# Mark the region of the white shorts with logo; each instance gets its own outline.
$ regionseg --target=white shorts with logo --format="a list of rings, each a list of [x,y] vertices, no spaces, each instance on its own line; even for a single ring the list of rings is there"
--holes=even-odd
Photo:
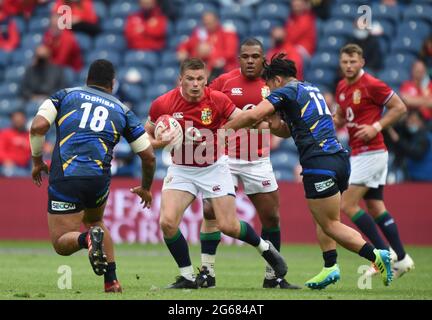
[[[386,181],[388,165],[388,151],[379,150],[377,151],[366,152],[355,156],[351,156],[350,160],[351,164],[351,173],[350,177],[349,184],[359,185],[363,185],[370,188],[377,188],[381,185],[385,185]]]
[[[278,189],[278,186],[269,157],[261,159],[249,162],[249,161],[235,159],[233,158],[229,158],[228,162],[232,177],[235,186],[238,187],[240,181],[242,182],[245,194],[267,193],[272,192]]]
[[[229,167],[227,163],[227,158],[225,155],[212,165],[205,167],[196,167],[172,164],[167,171],[167,175],[164,180],[162,190],[179,190],[188,192],[197,197],[200,192],[202,193],[204,199],[213,198],[229,195],[235,196],[235,188],[231,176]]]

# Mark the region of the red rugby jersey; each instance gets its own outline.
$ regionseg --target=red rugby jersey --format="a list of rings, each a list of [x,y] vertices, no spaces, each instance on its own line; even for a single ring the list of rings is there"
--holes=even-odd
[[[362,139],[353,137],[358,130],[358,126],[365,124],[370,126],[375,122],[380,120],[382,115],[384,105],[389,101],[394,92],[390,87],[380,80],[363,71],[362,75],[354,84],[348,84],[345,78],[338,83],[336,90],[336,100],[343,111],[347,124],[352,152],[353,156],[365,152],[377,150],[386,150],[382,133],[378,133],[377,137],[365,143]]]
[[[234,111],[235,106],[226,95],[218,91],[205,87],[202,99],[198,102],[193,103],[187,101],[182,95],[179,87],[170,91],[153,101],[149,111],[149,120],[152,124],[157,120],[159,116],[166,114],[173,116],[179,122],[182,127],[184,135],[183,145],[180,152],[172,152],[174,164],[202,167],[208,166],[216,162],[219,157],[225,153],[224,150],[218,150],[217,139],[217,130],[223,126]]]
[[[244,110],[252,108],[259,104],[270,92],[264,81],[260,78],[252,80],[245,77],[239,68],[224,74],[212,81],[210,88],[220,91],[227,95],[237,108]],[[250,161],[256,160],[259,158],[269,156],[270,146],[270,134],[261,134],[250,130],[246,136],[237,135],[235,149],[231,148],[228,150],[228,154],[237,158]],[[247,140],[247,144],[243,143]],[[233,142],[230,146],[234,146]]]

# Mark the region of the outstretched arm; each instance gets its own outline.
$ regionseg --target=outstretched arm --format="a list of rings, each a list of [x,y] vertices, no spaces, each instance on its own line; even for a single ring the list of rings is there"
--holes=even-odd
[[[236,115],[228,122],[224,125],[224,129],[232,129],[236,130],[242,128],[250,127],[259,122],[263,120],[268,116],[274,114],[275,110],[273,105],[267,100],[264,100],[258,104],[257,107],[241,112]]]

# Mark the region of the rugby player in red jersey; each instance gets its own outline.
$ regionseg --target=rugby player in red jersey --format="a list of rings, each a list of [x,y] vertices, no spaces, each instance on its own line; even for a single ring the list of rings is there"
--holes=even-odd
[[[267,134],[257,130],[244,131],[242,136],[233,136],[232,147],[228,152],[229,157],[228,162],[236,190],[241,182],[247,195],[253,204],[259,216],[262,227],[261,237],[270,241],[279,252],[280,250],[281,237],[279,221],[279,197],[278,186],[269,157],[270,145],[270,130]],[[265,56],[262,43],[258,39],[248,38],[240,46],[239,60],[240,68],[224,74],[213,80],[209,87],[222,92],[229,97],[238,109],[243,110],[253,108],[270,93],[269,89],[261,78]],[[217,247],[220,242],[221,237],[210,202],[204,199],[204,218],[200,232],[202,265],[197,280],[200,287],[207,288],[212,288],[216,286],[216,281],[214,267]],[[277,278],[272,268],[267,264],[263,284],[264,288],[300,289],[300,287],[290,284],[284,279]]]
[[[254,246],[275,271],[277,277],[283,278],[288,270],[283,258],[270,242],[264,240],[258,236],[249,224],[236,218],[235,191],[228,164],[223,144],[219,143],[217,130],[230,119],[240,112],[225,94],[206,87],[207,81],[206,67],[202,60],[194,58],[184,61],[180,68],[180,86],[157,98],[150,107],[149,118],[145,127],[151,138],[152,144],[157,149],[167,144],[160,137],[154,138],[155,121],[162,115],[168,114],[177,119],[181,126],[184,133],[184,141],[180,148],[175,148],[172,152],[173,164],[169,167],[163,184],[161,204],[160,223],[166,245],[179,267],[180,275],[173,284],[168,287],[174,289],[189,288],[193,289],[198,288],[188,249],[188,245],[179,228],[180,223],[184,212],[200,193],[211,202],[219,230],[227,235],[243,241]]]

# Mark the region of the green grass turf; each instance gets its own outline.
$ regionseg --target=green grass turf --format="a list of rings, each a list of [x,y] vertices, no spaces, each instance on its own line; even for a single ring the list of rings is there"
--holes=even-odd
[[[367,261],[343,249],[339,249],[339,262],[342,280],[322,291],[313,291],[307,288],[293,291],[289,290],[261,289],[265,264],[254,248],[246,246],[241,247],[220,245],[216,262],[217,282],[217,289],[183,290],[168,290],[163,288],[173,281],[178,271],[173,259],[164,245],[129,245],[125,244],[116,246],[117,262],[117,273],[124,289],[123,295],[103,294],[103,277],[97,277],[91,269],[84,250],[69,257],[64,257],[56,255],[49,243],[19,242],[0,242],[0,299],[138,299],[155,300],[166,299],[181,300],[206,299],[210,300],[225,299],[252,299],[256,300],[277,299],[432,299],[432,247],[407,247],[416,264],[416,269],[393,282],[390,287],[384,287],[379,276],[373,278],[371,291],[358,289],[357,283],[360,275],[357,271],[360,265],[368,265]],[[290,245],[282,247],[282,252],[287,260],[289,268],[288,281],[300,285],[320,271],[322,266],[321,255],[318,246],[308,245]],[[62,264],[72,267],[72,290],[61,290],[56,286],[60,275],[56,271]],[[191,255],[194,266],[199,266],[199,246],[191,246]]]

